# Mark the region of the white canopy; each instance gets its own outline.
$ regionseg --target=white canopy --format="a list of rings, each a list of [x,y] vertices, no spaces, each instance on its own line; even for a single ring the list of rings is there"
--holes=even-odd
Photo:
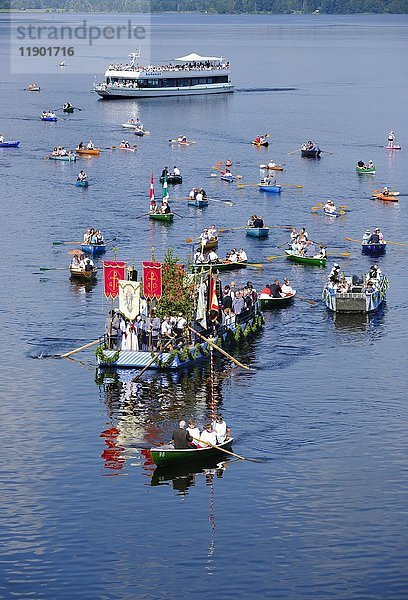
[[[222,57],[205,56],[201,56],[196,53],[191,53],[191,54],[181,57],[173,59],[180,62],[202,62],[204,61],[219,62],[223,60]]]

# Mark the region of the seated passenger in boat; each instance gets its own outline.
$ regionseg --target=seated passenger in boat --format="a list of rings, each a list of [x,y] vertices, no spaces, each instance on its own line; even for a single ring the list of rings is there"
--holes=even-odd
[[[282,288],[280,283],[278,279],[275,279],[273,284],[270,286],[271,296],[276,298],[280,298],[281,296]]]
[[[234,177],[233,176],[231,172],[227,167],[221,174],[224,176],[230,177]]]
[[[226,261],[233,263],[238,262],[238,253],[236,249],[234,247],[226,256]]]
[[[254,223],[256,218],[257,218],[256,215],[252,215],[248,220],[247,225],[249,227],[255,227]]]
[[[255,138],[254,142],[256,143],[260,143],[261,141],[261,136],[259,135],[258,134]]]
[[[164,214],[169,214],[171,211],[170,206],[168,202],[169,201],[163,201],[162,204],[161,208],[161,212]]]
[[[75,254],[72,258],[71,264],[71,268],[75,269],[79,269],[81,268],[81,264],[80,257],[76,255]]]
[[[90,140],[87,145],[87,149],[89,150],[93,150],[95,148],[94,143]]]
[[[253,225],[256,228],[263,228],[264,226],[264,221],[262,217],[260,216],[255,216],[254,222]]]
[[[208,229],[204,229],[202,233],[200,234],[199,239],[201,246],[205,246],[209,239],[208,234]]]
[[[329,200],[328,200],[326,204],[324,206],[324,211],[330,213],[334,214],[336,211],[337,210],[335,205],[334,205],[333,201]]]
[[[248,260],[247,254],[243,248],[240,248],[239,252],[238,253],[238,262],[247,262]]]
[[[222,444],[225,440],[229,438],[229,430],[226,423],[223,419],[222,415],[218,413],[215,417],[211,424],[216,436],[218,444]]]
[[[284,296],[292,295],[293,294],[293,290],[291,286],[288,278],[286,278],[285,277],[284,282],[281,287],[281,294]]]
[[[164,321],[162,322],[161,327],[160,334],[161,332],[161,340],[162,346],[163,346],[170,341],[173,341],[175,338],[173,330],[173,325],[171,321],[171,317],[170,314],[167,314]]]
[[[214,224],[212,224],[208,230],[207,235],[208,233],[208,239],[211,240],[216,239],[218,235],[218,232]],[[200,191],[197,195],[197,200],[198,198],[199,193],[200,195]]]
[[[315,145],[312,141],[309,140],[306,145],[306,149],[309,150],[313,149]]]
[[[390,189],[386,186],[385,185],[382,191],[382,195],[387,196],[389,196],[390,195],[389,190]]]
[[[337,291],[340,293],[346,293],[350,290],[350,286],[346,279],[344,275],[340,278],[340,279],[337,285]]]
[[[375,229],[373,233],[370,236],[367,241],[368,244],[379,244],[380,242],[380,236],[378,232],[380,230]]]
[[[367,168],[367,166],[364,162],[360,160],[359,162],[358,160],[357,166],[360,168]]]
[[[177,166],[174,166],[173,169],[173,173],[175,176],[179,176],[181,175],[180,170]]]
[[[197,444],[201,447],[208,447],[212,445],[216,445],[217,443],[217,439],[216,432],[214,431],[211,423],[208,423],[205,427],[205,428],[201,434],[200,438],[200,442]]]
[[[208,263],[211,264],[215,264],[219,262],[219,260],[218,256],[214,250],[211,250],[208,255],[207,260]]]
[[[167,178],[168,174],[168,168],[166,165],[162,170],[161,177],[165,177],[166,176]]]
[[[260,295],[260,297],[261,299],[266,297],[267,298],[271,297],[271,288],[270,284],[268,284],[261,290]]]
[[[372,160],[369,160],[367,166],[367,168],[371,169],[375,167],[375,166]]]
[[[261,144],[265,143],[266,139],[266,137],[265,136],[261,136],[259,142]]]
[[[205,263],[205,258],[201,248],[199,247],[198,247],[194,255],[194,264],[201,264]]]
[[[300,240],[308,241],[309,238],[308,233],[304,227],[302,227],[299,232],[298,237],[299,241]]]
[[[381,271],[378,266],[377,263],[370,268],[370,270],[367,275],[367,278],[373,280],[379,280],[381,275]]]
[[[187,139],[185,135],[179,135],[179,137],[177,139],[178,142],[182,142],[183,143],[187,142]]]
[[[185,430],[186,424],[182,419],[179,423],[179,427],[173,431],[172,439],[175,449],[187,449],[191,448],[191,443],[194,440],[186,428]]]
[[[78,144],[77,148],[78,150],[82,149],[84,145],[83,141],[82,141]]]
[[[227,168],[231,166],[232,166],[232,161],[229,159],[228,158],[225,162],[225,167],[227,167]]]
[[[193,439],[194,440],[190,443],[191,447],[197,447],[197,443],[195,443],[199,440],[200,436],[200,430],[196,425],[196,423],[194,419],[189,419],[188,424],[187,431]]]
[[[88,175],[82,170],[81,170],[78,175],[77,180],[79,182],[86,181],[88,179]]]
[[[99,230],[97,230],[96,233],[96,242],[94,242],[98,245],[102,245],[104,242],[104,238],[102,232]]]
[[[91,258],[89,256],[85,259],[84,264],[84,270],[87,271],[92,271],[94,267],[94,264]]]
[[[325,246],[322,244],[320,244],[319,247],[319,252],[313,256],[313,258],[320,259],[325,259],[327,258],[327,254]]]
[[[296,228],[292,228],[290,235],[290,240],[289,245],[293,244],[297,239],[299,235]]]
[[[196,188],[194,188],[190,191],[189,196],[189,198],[193,200],[196,198],[196,195],[198,191]]]
[[[367,229],[363,235],[362,239],[362,243],[366,244],[370,238],[371,236],[371,231]]]

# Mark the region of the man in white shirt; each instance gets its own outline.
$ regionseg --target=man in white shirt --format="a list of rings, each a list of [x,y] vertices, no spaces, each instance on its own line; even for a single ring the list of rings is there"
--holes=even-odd
[[[211,250],[208,255],[208,263],[209,263],[213,264],[218,262],[218,256],[214,250]]]
[[[169,314],[167,314],[164,321],[162,322],[161,329],[161,336],[162,340],[166,343],[170,340],[174,339],[173,332],[173,327],[171,322],[171,318]]]
[[[285,277],[284,282],[281,287],[281,293],[285,296],[289,295],[293,293],[293,290],[291,286],[290,287],[289,279]]]
[[[180,176],[181,173],[180,172],[179,168],[176,166],[174,166],[173,171],[174,175],[179,176]]]
[[[193,439],[193,443],[197,446],[197,442],[200,438],[200,431],[198,427],[197,427],[194,419],[189,419],[188,424],[187,430],[190,435]]]
[[[226,440],[227,436],[227,425],[225,421],[223,419],[221,414],[216,414],[214,422],[213,420],[212,425],[214,432],[215,432],[218,444],[221,444]]]
[[[217,445],[217,437],[215,432],[212,427],[211,423],[208,423],[202,433],[201,433],[199,445],[201,447],[208,447],[212,446]]]
[[[238,261],[241,262],[247,262],[248,258],[246,253],[244,249],[242,247],[239,251],[238,256]]]

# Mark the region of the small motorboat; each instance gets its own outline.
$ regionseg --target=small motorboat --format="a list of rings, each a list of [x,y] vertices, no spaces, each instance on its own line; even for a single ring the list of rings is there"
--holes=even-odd
[[[281,165],[273,163],[270,163],[266,164],[261,164],[259,169],[266,170],[283,171],[284,169],[283,165]]]
[[[77,147],[76,150],[77,154],[81,155],[85,155],[98,156],[100,153],[100,149],[98,148],[94,148],[90,149],[86,148],[81,148]]]
[[[134,122],[135,123],[128,122],[127,123],[123,123],[120,125],[124,128],[129,129],[137,129],[142,131],[143,129],[143,124]]]
[[[296,294],[296,290],[293,290],[292,293],[285,296],[278,297],[268,296],[265,294],[261,294],[258,299],[259,299],[259,305],[261,310],[273,310],[285,307],[291,304],[294,299]]]
[[[27,88],[28,91],[38,92],[42,89],[37,84],[33,83],[31,84],[29,84]]]
[[[75,184],[76,187],[81,187],[86,188],[90,185],[89,184],[88,180],[84,179],[86,180],[77,180]]]
[[[295,262],[306,265],[315,266],[320,266],[325,267],[327,258],[315,258],[301,255],[296,252],[292,250],[285,250],[287,257],[290,261]]]
[[[265,192],[278,194],[281,193],[282,187],[281,185],[277,184],[267,184],[259,183],[258,186],[259,186],[259,190]]]
[[[41,115],[41,118],[40,116],[41,121],[52,122],[57,122],[57,116],[53,113],[47,113],[49,114]]]
[[[72,153],[73,154],[61,155],[55,155],[51,153],[48,157],[48,159],[52,160],[63,161],[76,161],[77,159],[76,155]]]
[[[142,137],[145,133],[143,129],[138,128],[133,131],[134,135]]]
[[[270,231],[270,227],[253,227],[247,226],[245,229],[247,237],[248,236],[253,237],[264,238],[268,237]]]
[[[20,141],[2,141],[4,142],[0,142],[0,148],[18,148],[20,144]]]
[[[167,183],[170,184],[176,185],[177,184],[182,184],[182,182],[183,180],[181,175],[176,175],[172,173],[169,173],[167,176]],[[164,176],[161,176],[160,178],[160,182],[163,183],[164,181]]]

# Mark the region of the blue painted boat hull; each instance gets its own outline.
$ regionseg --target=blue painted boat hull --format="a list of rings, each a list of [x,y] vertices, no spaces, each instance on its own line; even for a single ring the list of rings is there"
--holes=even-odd
[[[57,117],[41,117],[41,119],[42,121],[55,122],[57,121]]]
[[[93,244],[81,244],[81,249],[83,252],[94,256],[102,254],[106,252],[106,244],[101,244],[97,245]]]
[[[189,206],[193,206],[197,208],[202,208],[207,207],[209,203],[208,200],[204,200],[204,199],[202,200],[188,200],[188,204]]]
[[[80,187],[87,188],[89,186],[89,182],[87,181],[76,181],[75,185],[77,186],[75,187]]]
[[[268,186],[260,185],[258,190],[269,193],[273,193],[277,194],[281,193],[281,186],[279,185],[270,185]]]
[[[234,177],[231,177],[222,175],[221,178],[221,180],[232,183],[233,181],[234,183]]]
[[[270,231],[269,227],[258,228],[254,227],[247,227],[246,230],[246,235],[250,236],[251,237],[264,238],[268,236]]]
[[[51,160],[62,161],[71,162],[75,162],[77,158],[75,155],[67,156],[56,156],[50,155],[47,157]]]
[[[19,147],[20,141],[7,141],[0,143],[0,148],[15,148]]]
[[[377,244],[362,244],[362,253],[367,255],[376,256],[382,255],[386,252],[386,248],[387,244],[386,243],[380,244],[381,243]]]

